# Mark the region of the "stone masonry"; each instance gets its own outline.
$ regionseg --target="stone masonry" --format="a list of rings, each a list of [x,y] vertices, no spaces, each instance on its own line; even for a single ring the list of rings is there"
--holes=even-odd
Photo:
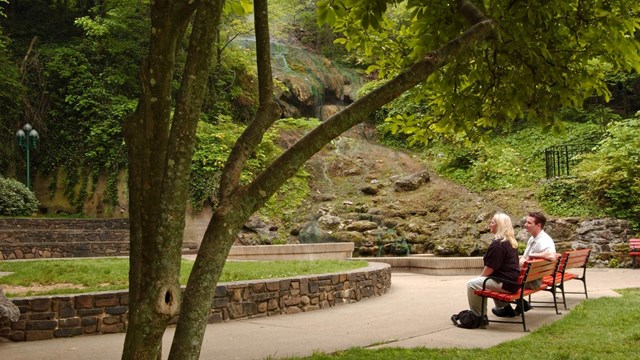
[[[0,218],[0,260],[45,258],[84,257],[109,256],[125,256],[129,254],[129,226],[128,219],[43,219],[21,218]]]
[[[216,289],[208,323],[215,323],[239,319],[262,317],[297,313],[322,309],[344,304],[354,303],[369,298],[387,293],[391,285],[391,267],[387,264],[370,262],[368,267],[347,272],[321,275],[303,276],[281,279],[256,280],[241,282],[219,283]],[[127,291],[115,291],[64,296],[45,296],[18,298],[10,299],[20,310],[20,319],[9,326],[0,327],[0,337],[7,338],[13,341],[30,341],[86,335],[105,334],[126,331],[129,296]]]

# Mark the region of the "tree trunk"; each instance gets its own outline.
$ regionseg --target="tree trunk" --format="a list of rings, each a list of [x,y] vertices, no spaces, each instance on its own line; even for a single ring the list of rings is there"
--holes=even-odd
[[[178,314],[181,298],[179,279],[181,252],[192,156],[195,142],[195,134],[211,59],[211,52],[222,7],[222,1],[176,3],[159,1],[152,8],[152,33],[148,57],[142,67],[142,95],[135,113],[126,120],[124,129],[129,161],[130,219],[130,284],[129,321],[122,359],[156,359],[161,353],[162,336],[170,320]],[[196,14],[192,27],[187,58],[175,104],[174,117],[170,118],[172,108],[171,93],[176,51],[195,10]]]

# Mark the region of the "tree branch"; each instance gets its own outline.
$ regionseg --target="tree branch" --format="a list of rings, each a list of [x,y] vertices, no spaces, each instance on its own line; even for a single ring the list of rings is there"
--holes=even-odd
[[[236,142],[225,164],[221,177],[219,196],[220,202],[225,201],[238,185],[242,170],[251,154],[260,143],[264,134],[279,116],[280,109],[273,99],[273,85],[270,54],[270,38],[268,22],[268,13],[267,0],[254,0],[254,9],[256,40],[256,56],[258,71],[259,93],[259,108],[254,119]]]

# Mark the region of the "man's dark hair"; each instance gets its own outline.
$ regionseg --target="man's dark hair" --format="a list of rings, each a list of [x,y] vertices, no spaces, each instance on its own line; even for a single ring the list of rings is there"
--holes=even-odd
[[[541,226],[543,229],[545,225],[547,220],[545,216],[540,212],[531,212],[527,215],[534,218],[536,224],[541,224]]]

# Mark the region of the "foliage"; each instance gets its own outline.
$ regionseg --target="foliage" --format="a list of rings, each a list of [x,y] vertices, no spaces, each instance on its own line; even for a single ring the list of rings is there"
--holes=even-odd
[[[537,191],[536,196],[539,201],[545,210],[550,214],[563,217],[602,216],[603,212],[592,199],[585,196],[590,186],[583,178],[570,177],[568,178],[562,178],[544,181]]]
[[[57,289],[41,290],[32,290],[28,293],[14,294],[8,293],[8,297],[56,294],[67,294],[126,289],[128,282],[129,263],[127,259],[111,258],[102,259],[83,259],[65,260],[53,259],[24,262],[0,262],[0,270],[12,273],[0,279],[0,283],[7,285],[28,287],[36,284],[45,286],[59,284],[70,284]],[[315,260],[311,261],[284,261],[226,262],[220,281],[224,282],[261,279],[290,277],[302,275],[330,273],[366,267],[367,263],[363,261]],[[180,283],[185,285],[193,266],[193,261],[182,259],[181,266]]]
[[[638,134],[640,130],[640,118],[636,117],[608,125],[607,136],[601,141],[595,153],[585,155],[582,161],[577,167],[577,175],[584,179],[586,184],[585,195],[594,202],[601,206],[608,215],[618,218],[630,220],[635,228],[640,228],[640,138]]]
[[[197,209],[201,207],[204,201],[209,200],[211,205],[217,205],[215,197],[219,183],[219,177],[231,148],[243,131],[244,127],[234,123],[226,116],[219,116],[217,125],[213,125],[203,122],[199,123],[197,134],[196,147],[192,163],[192,170],[190,191],[191,195],[192,206]],[[273,137],[267,136],[265,140],[252,156],[241,177],[243,183],[247,183],[251,179],[271,160],[275,157],[280,150],[273,142]]]
[[[191,206],[198,210],[206,203],[213,206],[217,205],[216,195],[219,184],[220,175],[231,147],[244,130],[244,126],[233,123],[228,117],[219,116],[215,125],[203,122],[198,125],[196,148],[193,158],[192,166],[190,192]],[[282,151],[275,142],[280,134],[293,131],[298,132],[304,132],[317,125],[318,121],[314,119],[280,119],[274,126],[271,131],[267,133],[264,140],[250,158],[242,176],[242,182],[246,183],[252,179]],[[278,218],[287,223],[292,217],[296,208],[307,196],[310,190],[307,179],[308,174],[304,170],[300,170],[297,175],[290,179],[265,205],[260,211],[262,215],[272,219]],[[284,241],[285,237],[282,233],[280,241]]]
[[[39,204],[34,194],[23,184],[16,180],[2,177],[0,177],[0,216],[30,216],[38,210],[38,206]]]
[[[16,119],[19,118],[19,108],[15,105],[20,103],[20,99],[24,92],[24,88],[20,82],[20,73],[18,68],[11,58],[11,52],[9,48],[11,41],[4,33],[2,27],[0,27],[0,145],[0,173],[7,174],[7,170],[11,167],[15,160],[15,132],[19,127],[19,123],[16,125]],[[3,12],[2,4],[8,2],[5,0],[0,0],[0,20],[7,16]]]
[[[485,349],[435,348],[402,348],[386,347],[373,349],[355,348],[330,354],[318,353],[308,357],[291,357],[286,359],[327,360],[383,360],[418,359],[451,360],[455,359],[476,360],[489,360],[501,358],[518,358],[536,352],[537,359],[598,359],[602,358],[623,360],[637,357],[637,342],[640,336],[637,325],[640,317],[635,310],[640,304],[640,289],[620,289],[621,297],[606,297],[584,301],[571,310],[569,314],[547,326],[542,327],[529,335]]]
[[[112,206],[117,204],[117,176],[126,166],[125,150],[121,131],[123,118],[134,110],[138,90],[139,64],[145,51],[147,39],[145,35],[149,20],[142,15],[147,7],[140,3],[119,3],[108,7],[98,5],[90,11],[91,15],[76,19],[75,24],[83,31],[84,36],[70,39],[63,44],[47,42],[37,50],[44,69],[49,105],[47,116],[47,136],[43,136],[42,151],[36,164],[37,168],[47,174],[56,174],[59,169],[65,169],[65,194],[78,213],[82,213],[85,200],[92,192],[99,174],[107,174],[108,198]],[[55,181],[50,186],[55,189]]]
[[[393,130],[407,133],[412,141],[425,141],[441,136],[475,138],[490,134],[495,127],[508,129],[515,120],[524,119],[540,123],[547,129],[554,128],[559,118],[557,111],[561,107],[580,106],[587,97],[597,95],[608,101],[610,95],[603,70],[637,69],[640,59],[639,44],[634,35],[640,25],[640,20],[636,15],[640,9],[639,1],[590,2],[556,0],[541,2],[484,2],[481,9],[486,16],[498,22],[497,36],[452,61],[415,90],[413,100],[418,104],[425,104],[427,109],[418,115],[402,114],[387,118]],[[359,56],[362,62],[370,64],[369,69],[383,79],[392,77],[459,33],[460,29],[466,27],[456,8],[447,2],[384,1],[364,2],[352,0],[325,0],[318,4],[320,20],[333,25],[344,37],[337,40]]]
[[[546,133],[535,125],[523,126],[510,132],[497,132],[482,141],[465,145],[464,142],[444,141],[432,144],[427,151],[429,158],[434,164],[439,173],[474,190],[494,190],[514,187],[527,188],[532,186],[545,178],[545,166],[544,149],[550,146],[564,143],[581,142],[589,138],[596,138],[601,136],[597,124],[589,123],[564,123],[562,133]]]

